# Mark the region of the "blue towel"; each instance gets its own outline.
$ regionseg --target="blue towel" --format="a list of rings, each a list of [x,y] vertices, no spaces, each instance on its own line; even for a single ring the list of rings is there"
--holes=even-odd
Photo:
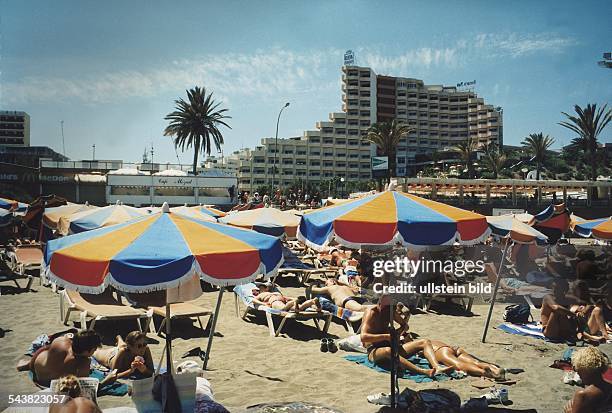
[[[99,396],[113,395],[111,396],[125,396],[128,392],[128,388],[127,384],[121,383],[119,380],[114,382],[99,386],[97,394]],[[95,370],[91,370],[89,377],[95,378],[100,381],[104,379],[105,373],[99,370],[93,369]]]
[[[444,381],[451,378],[456,379],[463,378],[454,371],[450,375],[442,374],[436,375],[434,379],[424,375],[411,372],[406,370],[407,371],[400,372],[399,378],[409,379],[418,383],[422,383],[436,381]],[[360,355],[348,355],[344,356],[345,359],[367,367],[380,372],[389,373],[389,370],[388,370],[376,365],[369,360],[367,355],[362,354]],[[419,367],[426,369],[430,369],[431,367],[428,361],[424,358],[413,355],[408,360]]]

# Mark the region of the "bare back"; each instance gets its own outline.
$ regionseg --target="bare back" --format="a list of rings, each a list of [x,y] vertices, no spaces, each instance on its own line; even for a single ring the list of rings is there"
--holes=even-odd
[[[34,363],[34,372],[38,381],[44,382],[56,379],[62,376],[72,374],[78,377],[85,377],[89,375],[90,363],[90,359],[86,357],[75,356],[72,350],[72,338],[64,336],[54,339],[48,349],[40,353]]]

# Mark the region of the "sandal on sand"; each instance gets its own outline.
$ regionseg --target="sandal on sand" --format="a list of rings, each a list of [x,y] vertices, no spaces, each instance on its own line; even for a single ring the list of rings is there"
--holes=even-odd
[[[338,350],[338,348],[335,343],[333,339],[328,339],[327,343],[328,345],[328,349],[330,353],[336,353]]]
[[[321,338],[320,351],[323,352],[325,352],[324,353],[329,351],[328,344],[328,340],[327,338],[323,338],[322,340]]]

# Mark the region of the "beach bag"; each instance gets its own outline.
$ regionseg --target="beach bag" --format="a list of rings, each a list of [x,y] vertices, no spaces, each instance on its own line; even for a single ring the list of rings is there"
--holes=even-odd
[[[522,304],[518,304],[507,306],[504,311],[503,316],[504,321],[509,322],[515,324],[524,324],[528,323],[530,318],[533,320],[530,312],[530,308],[528,304],[524,303]]]

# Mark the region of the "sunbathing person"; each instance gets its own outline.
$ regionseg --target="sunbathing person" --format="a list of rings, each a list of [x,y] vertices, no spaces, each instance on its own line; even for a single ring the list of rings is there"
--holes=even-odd
[[[505,369],[493,364],[482,361],[471,355],[463,348],[452,346],[438,340],[430,340],[437,361],[447,366],[453,366],[457,371],[462,371],[471,376],[492,378],[499,380],[505,379]]]
[[[59,378],[58,393],[69,397],[61,403],[54,403],[49,406],[49,413],[101,413],[101,411],[95,403],[91,399],[84,397],[77,377],[73,375],[70,375]]]
[[[365,306],[362,304],[366,301],[364,298],[355,296],[355,289],[345,285],[341,285],[334,279],[327,279],[325,282],[325,287],[310,287],[310,291],[315,294],[328,295],[337,306],[353,311],[363,312],[369,306]]]
[[[79,377],[85,377],[89,375],[90,369],[90,358],[101,344],[101,339],[94,331],[80,331],[74,335],[70,334],[55,338],[50,344],[40,348],[34,353],[29,361],[21,361],[16,368],[20,371],[31,371],[35,382],[45,387],[49,387],[51,380],[67,375],[75,375]]]
[[[321,311],[321,305],[318,298],[307,300],[303,297],[296,298],[286,297],[279,292],[274,290],[274,284],[270,282],[266,283],[261,283],[253,292],[254,297],[253,302],[260,305],[264,305],[276,309],[286,311],[290,311],[292,310],[296,312],[304,311],[311,308]]]
[[[543,300],[541,310],[541,322],[544,336],[553,340],[565,340],[574,341],[577,339],[582,339],[586,341],[597,343],[605,341],[605,338],[594,336],[589,332],[589,323],[594,326],[596,319],[591,320],[593,316],[593,306],[581,305],[574,297],[566,295],[569,289],[567,281],[563,279],[555,279],[553,286],[553,294],[546,295]]]
[[[368,352],[368,360],[384,368],[388,368],[391,357],[391,336],[389,328],[390,320],[390,299],[387,295],[379,299],[378,305],[367,308],[362,321],[361,340]],[[450,372],[455,368],[451,367],[441,367],[437,360],[431,342],[426,339],[418,339],[404,343],[400,343],[398,351],[400,368],[431,377],[437,374]],[[424,369],[415,365],[408,360],[411,356],[421,351],[432,367],[431,369]],[[400,337],[408,328],[407,322],[400,311],[395,311],[394,320],[401,325],[395,332]]]
[[[146,335],[139,331],[132,331],[126,337],[125,343],[121,337],[117,335],[117,346],[111,348],[99,349],[93,354],[98,362],[112,371],[116,371],[113,375],[115,379],[126,378],[137,372],[146,377],[150,377],[154,371],[154,366],[151,352],[146,343]]]
[[[579,375],[585,387],[577,391],[569,402],[565,406],[564,413],[587,413],[608,412],[612,411],[612,385],[603,380],[602,375],[610,366],[609,358],[595,347],[586,347],[574,352],[571,359],[573,368]]]

